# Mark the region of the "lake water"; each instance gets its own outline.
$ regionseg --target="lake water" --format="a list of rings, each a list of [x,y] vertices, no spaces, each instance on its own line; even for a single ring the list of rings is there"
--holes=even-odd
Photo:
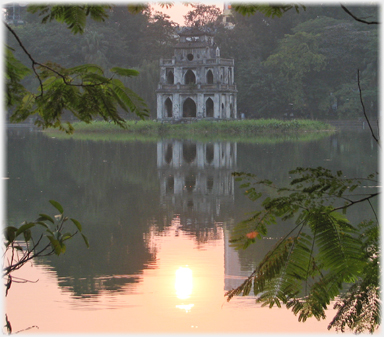
[[[14,275],[33,282],[13,284],[8,295],[5,309],[14,332],[32,327],[25,333],[163,333],[167,332],[190,333],[296,333],[301,332],[324,333],[335,312],[330,308],[325,322],[312,319],[303,324],[287,309],[268,309],[256,304],[253,296],[237,297],[226,303],[224,293],[242,282],[253,270],[261,258],[288,229],[290,224],[271,227],[268,237],[244,251],[235,251],[228,243],[231,227],[246,217],[246,213],[256,208],[245,196],[231,175],[233,171],[251,172],[282,185],[289,183],[288,171],[299,166],[308,167],[324,166],[333,170],[342,170],[348,177],[363,177],[378,170],[377,146],[367,131],[346,131],[311,141],[303,141],[291,139],[271,141],[261,140],[255,143],[208,142],[204,143],[167,139],[157,142],[94,141],[90,140],[58,139],[39,132],[20,128],[8,128],[6,205],[8,225],[17,225],[26,220],[34,220],[40,212],[55,216],[55,210],[47,201],[53,199],[62,204],[67,215],[80,221],[92,247],[87,250],[80,237],[70,240],[65,255],[39,259],[23,268]],[[373,216],[363,205],[349,214],[356,221]]]

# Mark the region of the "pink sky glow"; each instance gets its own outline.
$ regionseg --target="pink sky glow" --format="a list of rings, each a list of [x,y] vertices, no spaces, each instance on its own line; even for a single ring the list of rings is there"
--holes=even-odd
[[[185,25],[184,24],[184,20],[183,16],[187,14],[188,12],[192,10],[192,7],[183,5],[183,3],[179,1],[175,1],[174,5],[170,8],[166,9],[166,7],[162,8],[155,2],[151,2],[152,7],[153,7],[158,11],[162,12],[170,16],[172,20],[179,24],[181,26]],[[223,10],[224,2],[214,2],[209,1],[205,2],[202,2],[203,4],[208,5],[214,5],[220,9],[222,12]]]

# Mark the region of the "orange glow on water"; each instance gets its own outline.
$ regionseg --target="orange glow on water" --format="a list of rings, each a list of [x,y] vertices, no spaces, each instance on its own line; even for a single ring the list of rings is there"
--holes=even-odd
[[[191,295],[193,286],[192,271],[190,268],[186,267],[178,267],[180,268],[176,270],[176,279],[175,284],[176,294],[179,299],[188,299]]]
[[[19,276],[32,280],[40,279],[38,283],[13,284],[7,299],[6,312],[15,332],[34,325],[40,328],[26,331],[26,333],[203,333],[328,333],[327,324],[336,311],[331,310],[326,321],[308,320],[305,324],[297,322],[297,318],[288,309],[277,309],[261,308],[252,297],[235,297],[227,304],[224,295],[224,238],[206,243],[207,248],[202,248],[193,238],[183,231],[177,232],[177,224],[173,224],[166,233],[151,235],[151,245],[156,246],[156,268],[144,269],[139,282],[133,287],[128,285],[118,293],[112,294],[105,290],[96,297],[84,298],[75,298],[67,289],[58,287],[56,272],[47,270],[40,266],[28,265],[20,270]]]

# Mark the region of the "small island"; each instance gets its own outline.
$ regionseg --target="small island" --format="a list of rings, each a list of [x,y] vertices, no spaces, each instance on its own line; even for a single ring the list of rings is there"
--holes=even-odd
[[[58,138],[69,139],[67,138],[80,139],[107,140],[131,140],[154,141],[165,138],[182,139],[192,139],[202,141],[225,140],[230,141],[253,142],[272,142],[290,139],[307,141],[321,138],[335,132],[336,128],[322,121],[304,120],[291,120],[287,121],[274,119],[253,119],[251,120],[239,120],[217,121],[200,120],[200,121],[185,123],[171,123],[158,121],[140,120],[134,120],[126,121],[123,128],[115,124],[104,121],[95,121],[91,123],[77,122],[73,123],[74,133],[69,135],[55,129],[49,129],[45,130],[45,134]]]

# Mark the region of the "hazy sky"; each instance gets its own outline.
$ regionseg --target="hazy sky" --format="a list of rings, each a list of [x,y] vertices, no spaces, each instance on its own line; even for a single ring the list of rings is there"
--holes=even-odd
[[[183,5],[181,1],[175,1],[175,3],[170,9],[162,8],[158,5],[154,5],[153,7],[157,10],[169,15],[173,21],[174,21],[180,25],[184,25],[184,20],[183,15],[184,15],[188,14],[186,13],[192,10],[192,7]],[[216,5],[222,12],[224,2],[210,1],[202,1],[201,3],[205,4],[206,5]]]

